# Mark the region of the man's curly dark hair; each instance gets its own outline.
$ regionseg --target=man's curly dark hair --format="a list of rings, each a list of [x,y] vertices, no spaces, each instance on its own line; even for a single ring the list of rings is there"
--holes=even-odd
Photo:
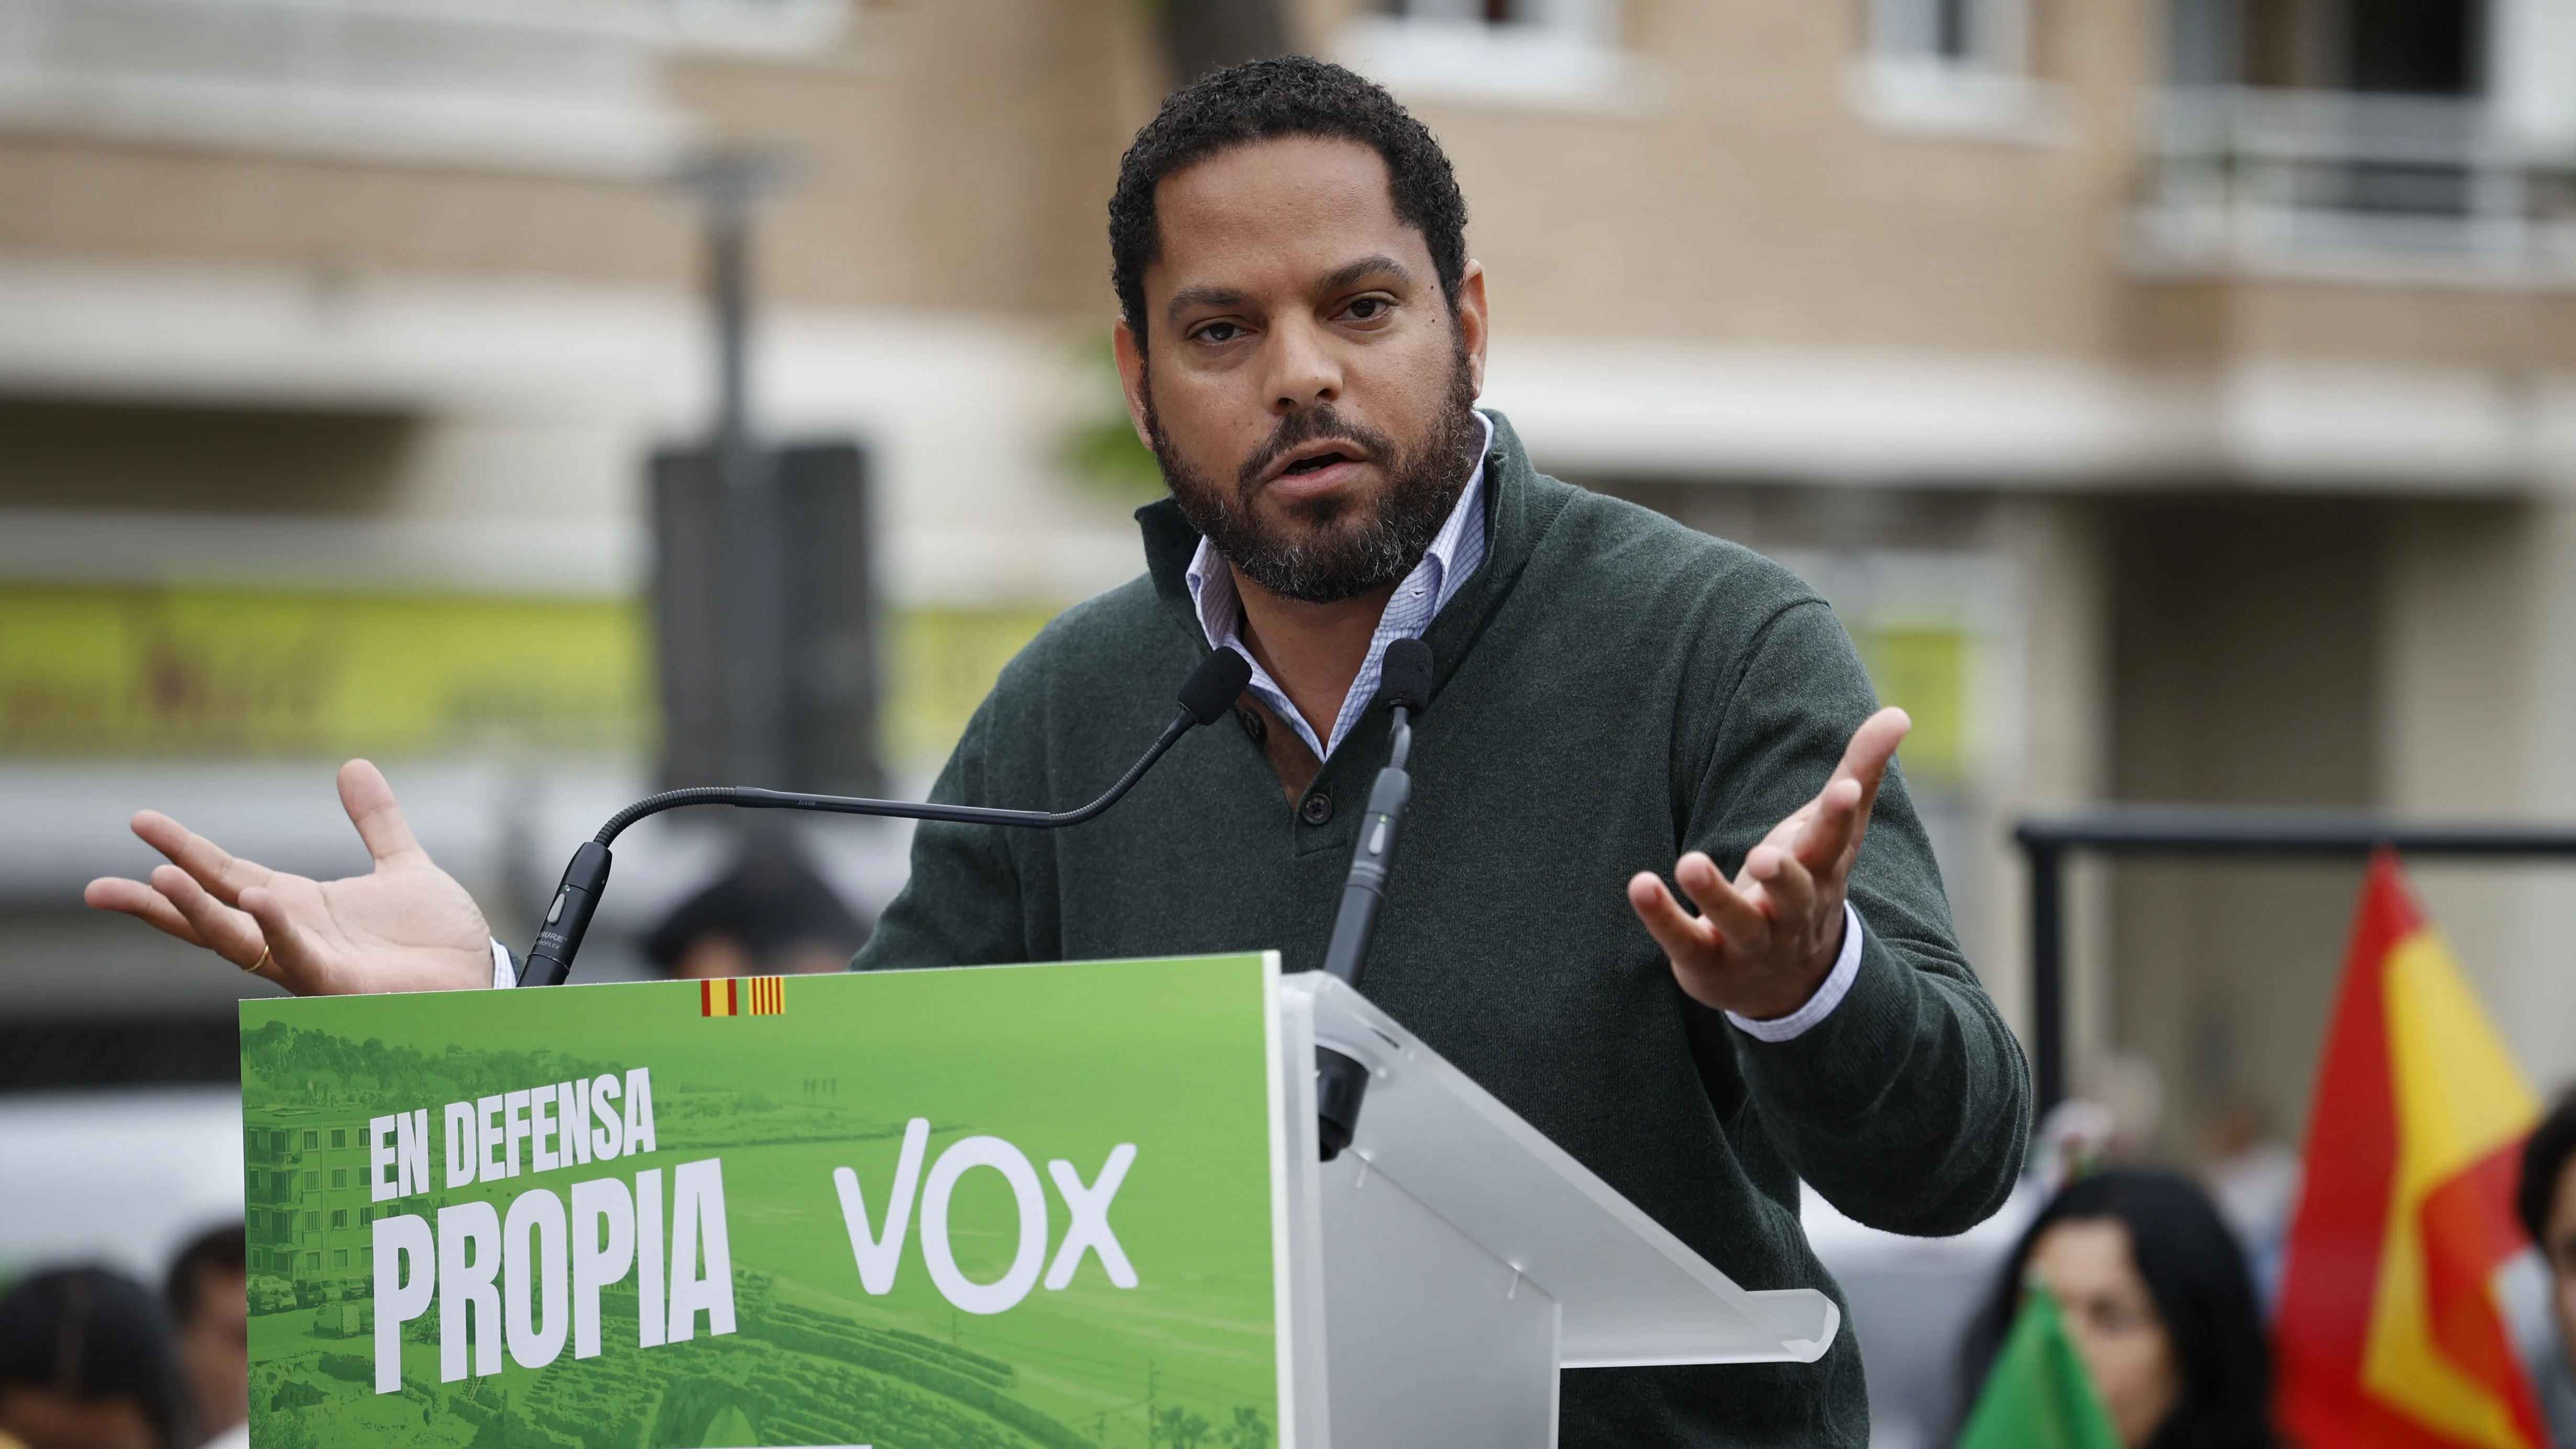
[[[1164,178],[1234,147],[1281,137],[1310,137],[1353,141],[1375,149],[1387,165],[1393,209],[1402,221],[1423,233],[1446,299],[1455,307],[1464,276],[1466,205],[1448,159],[1430,132],[1384,89],[1342,67],[1301,55],[1250,61],[1210,73],[1171,95],[1126,151],[1109,208],[1112,279],[1123,315],[1143,349],[1147,332],[1143,274],[1160,252],[1155,190]]]

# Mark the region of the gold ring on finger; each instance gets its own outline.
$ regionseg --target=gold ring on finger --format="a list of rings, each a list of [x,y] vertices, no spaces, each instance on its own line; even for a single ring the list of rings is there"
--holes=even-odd
[[[255,962],[248,966],[241,968],[246,974],[257,974],[269,961],[271,948],[264,946],[261,957]]]

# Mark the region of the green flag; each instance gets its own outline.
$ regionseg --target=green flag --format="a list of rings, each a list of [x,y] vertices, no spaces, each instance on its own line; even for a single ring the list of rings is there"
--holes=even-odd
[[[1996,1359],[1957,1444],[1957,1449],[2122,1449],[2122,1443],[2083,1364],[2065,1334],[2057,1308],[2048,1292],[2034,1285]]]

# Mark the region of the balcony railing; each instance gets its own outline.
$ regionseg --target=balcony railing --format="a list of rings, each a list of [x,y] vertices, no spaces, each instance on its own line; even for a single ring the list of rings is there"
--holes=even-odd
[[[2576,155],[2553,153],[2510,133],[2486,104],[2472,100],[2284,90],[2171,90],[2159,98],[2136,233],[2148,265],[2186,268],[2440,268],[2530,278],[2576,279]]]

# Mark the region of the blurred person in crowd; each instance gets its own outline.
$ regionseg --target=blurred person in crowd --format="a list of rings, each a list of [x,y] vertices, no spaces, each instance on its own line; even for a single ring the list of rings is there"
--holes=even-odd
[[[2267,1310],[2278,1293],[2288,1230],[2303,1178],[2302,1162],[2297,1150],[2270,1133],[2267,1113],[2252,1099],[2238,1094],[2230,1098],[2211,1121],[2203,1180],[2218,1209],[2246,1248],[2260,1299]]]
[[[2026,1171],[2046,1193],[2053,1194],[2070,1182],[2106,1166],[2139,1161],[2151,1153],[2162,1129],[2164,1096],[2161,1075],[2152,1063],[2134,1055],[2113,1053],[2088,1065],[2078,1084],[2078,1091],[2045,1114],[2035,1133]]]
[[[247,1445],[248,1372],[246,1243],[242,1225],[234,1224],[209,1230],[191,1242],[174,1261],[165,1284],[165,1301],[176,1336],[179,1359],[193,1402],[195,1424],[213,1446]]]
[[[14,1437],[30,1449],[187,1449],[193,1420],[168,1318],[149,1290],[123,1275],[94,1267],[41,1272],[20,1282],[0,1300],[0,1439]]]
[[[2265,1449],[2276,1442],[2268,1415],[2270,1378],[2267,1346],[2242,1250],[2206,1196],[2186,1178],[2162,1171],[2112,1167],[2069,1184],[2033,1220],[2002,1267],[1991,1296],[1969,1328],[1964,1361],[1970,1403],[1986,1378],[2031,1284],[2045,1288],[2059,1303],[2063,1324],[2128,1449]]]
[[[2042,1192],[2052,1195],[2072,1181],[2112,1165],[2117,1134],[2112,1108],[2085,1095],[2064,1099],[2043,1115],[2034,1136],[2027,1169],[2028,1176]]]
[[[2105,1146],[2105,1162],[2134,1164],[2156,1153],[2165,1125],[2166,1093],[2161,1071],[2149,1060],[2133,1053],[2113,1052],[2096,1059],[2083,1070],[2080,1081],[2081,1095],[2104,1105],[2109,1113],[2112,1134]]]
[[[783,841],[757,838],[728,872],[680,904],[644,941],[643,952],[654,967],[668,976],[695,979],[842,971],[869,934],[867,928],[797,851]]]
[[[2516,1202],[2519,1218],[2541,1252],[2547,1268],[2554,1342],[2527,1367],[2553,1443],[2560,1449],[2576,1449],[2576,1089],[2562,1097],[2525,1142]]]

